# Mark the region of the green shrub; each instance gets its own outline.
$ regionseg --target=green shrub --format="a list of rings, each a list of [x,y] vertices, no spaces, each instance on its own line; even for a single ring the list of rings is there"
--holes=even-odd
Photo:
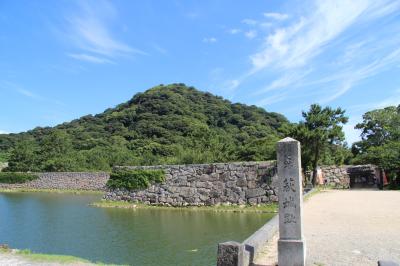
[[[119,188],[123,188],[128,190],[145,189],[149,187],[153,183],[161,183],[165,181],[165,172],[162,170],[136,170],[121,169],[114,171],[110,174],[110,178],[107,183],[107,187],[113,189]]]
[[[14,184],[17,183],[24,183],[33,180],[37,179],[39,177],[35,174],[28,173],[8,172],[0,172],[0,183]]]

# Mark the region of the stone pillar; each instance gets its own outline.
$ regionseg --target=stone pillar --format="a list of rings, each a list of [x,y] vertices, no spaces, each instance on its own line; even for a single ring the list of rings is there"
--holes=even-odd
[[[220,243],[218,244],[217,259],[217,266],[243,266],[244,262],[244,246],[240,243],[233,241],[227,241],[229,242]]]
[[[278,266],[305,266],[305,250],[306,250],[304,238],[302,233],[303,229],[302,218],[302,186],[301,163],[300,142],[291,138],[286,138],[278,142],[277,147],[278,176],[279,182],[279,227],[278,254]]]

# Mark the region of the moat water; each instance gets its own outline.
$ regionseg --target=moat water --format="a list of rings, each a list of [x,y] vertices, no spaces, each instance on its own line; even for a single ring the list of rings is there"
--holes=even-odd
[[[97,262],[134,265],[215,265],[216,259],[217,243],[229,240],[242,241],[249,236],[271,218],[272,214],[260,213],[241,213],[181,210],[96,208],[88,206],[92,202],[100,200],[101,195],[80,195],[45,193],[0,193],[0,244],[8,244],[11,248],[28,249],[40,253],[71,255]]]

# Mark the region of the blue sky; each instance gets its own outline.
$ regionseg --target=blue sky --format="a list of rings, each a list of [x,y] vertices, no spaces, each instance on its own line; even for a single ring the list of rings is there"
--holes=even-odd
[[[307,110],[312,102],[346,109],[351,121],[345,127],[346,137],[350,143],[356,140],[359,133],[352,129],[365,111],[390,105],[400,105],[400,0],[356,0],[284,1],[272,0],[232,1],[228,0],[192,1],[130,1],[126,0],[104,1],[100,0],[86,1],[24,1],[0,0],[0,132],[20,132],[39,126],[51,126],[89,114],[95,114],[129,99],[136,93],[156,85],[180,82],[226,97],[232,101],[258,105],[269,111],[282,113],[295,123],[301,119],[301,110]]]

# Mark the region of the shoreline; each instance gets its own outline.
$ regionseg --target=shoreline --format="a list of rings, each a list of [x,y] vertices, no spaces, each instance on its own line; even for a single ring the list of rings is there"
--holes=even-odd
[[[69,189],[45,189],[25,188],[0,188],[0,193],[25,193],[34,192],[45,193],[66,194],[77,194],[75,195],[84,194],[98,194],[100,195],[105,193],[105,191],[97,190],[89,190]]]
[[[135,210],[136,209],[174,210],[181,211],[202,211],[225,212],[238,212],[242,213],[246,212],[261,213],[265,213],[276,214],[278,211],[278,204],[274,203],[269,204],[251,205],[225,205],[223,204],[211,206],[183,206],[175,207],[171,206],[155,205],[151,205],[140,203],[136,203],[124,201],[116,201],[102,200],[89,204],[89,206],[101,208],[110,208],[131,209]]]
[[[5,265],[1,263],[18,263],[18,265],[43,265],[43,263],[48,263],[55,266],[62,265],[69,265],[92,266],[122,266],[124,265],[111,264],[107,264],[100,262],[93,262],[87,259],[69,255],[52,254],[36,253],[28,249],[22,249],[24,250],[10,248],[4,244],[0,244],[0,264]]]

